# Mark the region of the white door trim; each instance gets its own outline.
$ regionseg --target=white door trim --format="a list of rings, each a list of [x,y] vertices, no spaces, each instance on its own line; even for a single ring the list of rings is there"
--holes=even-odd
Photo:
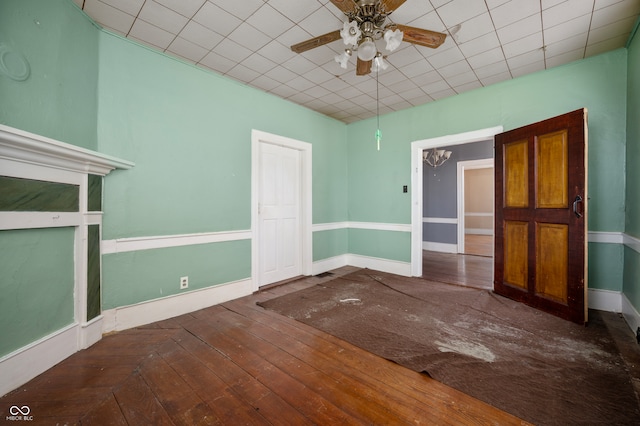
[[[465,230],[466,226],[465,205],[465,178],[464,178],[466,170],[490,168],[494,168],[494,159],[492,158],[485,159],[461,161],[457,163],[457,214],[458,218],[457,235],[457,253],[465,253]]]
[[[300,151],[301,163],[301,214],[300,218],[302,257],[302,275],[312,275],[312,145],[309,143],[253,129],[252,134],[252,157],[251,161],[252,173],[251,208],[252,260],[252,285],[253,291],[258,291],[260,284],[259,257],[258,213],[259,195],[259,148],[261,142],[280,146]]]
[[[494,127],[452,135],[448,135],[429,139],[415,141],[411,143],[411,166],[412,170],[411,223],[412,228],[411,235],[411,272],[412,276],[422,276],[422,221],[423,199],[423,173],[422,150],[427,149],[445,146],[451,146],[491,139],[497,134],[501,133],[503,129],[502,125]]]

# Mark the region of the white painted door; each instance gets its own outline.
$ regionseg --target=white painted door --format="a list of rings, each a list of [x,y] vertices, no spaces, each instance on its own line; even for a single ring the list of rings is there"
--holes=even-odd
[[[265,143],[260,143],[259,162],[259,202],[258,206],[259,214],[259,262],[260,276],[259,285],[264,285],[301,275],[302,271],[301,217],[301,160],[300,151],[286,147]]]

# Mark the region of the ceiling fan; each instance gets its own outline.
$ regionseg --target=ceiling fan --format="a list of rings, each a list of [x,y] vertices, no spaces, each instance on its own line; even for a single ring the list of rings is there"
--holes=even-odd
[[[357,52],[357,58],[356,75],[368,75],[372,69],[379,70],[387,67],[383,60],[382,54],[377,51],[375,41],[384,38],[387,50],[392,51],[403,41],[432,48],[436,48],[444,42],[447,34],[393,23],[385,24],[387,17],[407,0],[331,0],[331,2],[347,16],[348,21],[344,23],[343,29],[334,31],[291,46],[292,50],[298,54],[337,40],[342,38],[347,48],[344,53],[335,57],[336,62],[340,63],[342,68],[347,68],[347,63],[353,52]]]

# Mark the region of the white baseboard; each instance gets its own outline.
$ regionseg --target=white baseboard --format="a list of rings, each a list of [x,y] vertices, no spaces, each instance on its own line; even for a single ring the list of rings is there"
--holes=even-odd
[[[433,242],[423,241],[422,247],[424,251],[425,250],[441,252],[448,253],[458,253],[458,248],[457,244],[439,243]]]
[[[640,314],[634,307],[628,299],[623,293],[621,302],[622,306],[622,313],[627,323],[635,335],[636,331],[640,325]]]
[[[347,254],[348,264],[349,265],[362,268],[366,268],[408,277],[411,276],[411,266],[410,262],[404,262],[372,257],[352,254]]]
[[[218,285],[204,289],[144,302],[138,304],[120,307],[109,310],[103,312],[104,319],[103,332],[119,331],[163,320],[236,299],[253,293],[253,287],[252,278]]]
[[[28,345],[1,358],[0,363],[0,397],[29,381],[57,364],[79,350],[78,346],[79,334],[79,325],[75,323],[63,328]]]
[[[622,293],[617,291],[594,289],[588,289],[588,307],[591,309],[620,313],[622,310]]]
[[[344,254],[314,262],[312,268],[312,275],[317,275],[321,273],[333,270],[348,265],[348,255]]]
[[[99,341],[102,337],[104,316],[101,315],[88,322],[81,324],[80,328],[80,332],[78,334],[78,350],[85,349],[89,347]]]

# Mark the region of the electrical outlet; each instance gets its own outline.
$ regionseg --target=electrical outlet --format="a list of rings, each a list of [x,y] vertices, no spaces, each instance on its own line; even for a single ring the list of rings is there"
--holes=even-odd
[[[180,289],[184,289],[188,288],[188,276],[185,276],[180,278]]]

